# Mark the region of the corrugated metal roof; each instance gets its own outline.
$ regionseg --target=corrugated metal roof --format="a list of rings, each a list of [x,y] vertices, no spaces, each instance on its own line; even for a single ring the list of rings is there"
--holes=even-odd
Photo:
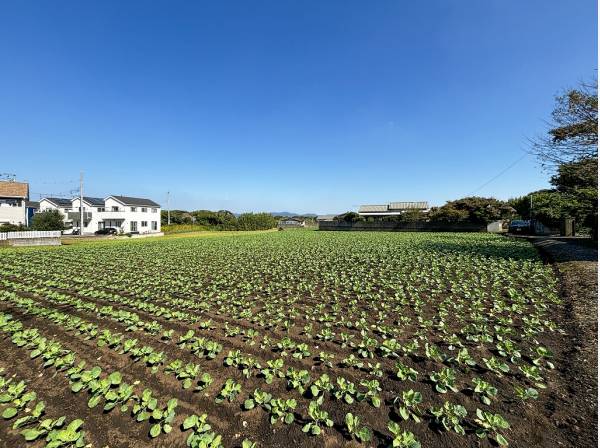
[[[389,210],[400,210],[421,209],[427,209],[429,204],[425,201],[421,201],[419,202],[391,202],[389,205]]]
[[[327,215],[320,215],[316,217],[316,220],[319,221],[333,221],[334,219],[337,215],[331,214]]]
[[[28,183],[17,182],[9,181],[0,181],[0,197],[17,198],[29,198],[29,187]]]
[[[386,205],[360,205],[358,213],[382,212],[387,212],[388,210],[388,206]]]

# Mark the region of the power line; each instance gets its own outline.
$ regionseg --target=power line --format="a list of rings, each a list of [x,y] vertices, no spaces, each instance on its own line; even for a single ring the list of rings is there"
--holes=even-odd
[[[49,191],[43,192],[38,192],[30,191],[30,195],[38,195],[40,200],[43,197],[67,197],[69,198],[79,194],[79,187],[74,189],[62,191],[56,192],[58,191],[48,192]]]
[[[71,184],[75,184],[79,181],[75,179],[71,179],[73,180],[62,181],[58,181],[40,182],[36,181],[35,183],[39,185],[56,185]]]
[[[528,153],[524,153],[524,154],[505,168],[496,175],[484,183],[474,190],[468,193],[468,195],[472,195],[472,194],[477,192],[494,181],[495,180],[502,176],[502,175],[508,171],[522,160],[528,155]]]

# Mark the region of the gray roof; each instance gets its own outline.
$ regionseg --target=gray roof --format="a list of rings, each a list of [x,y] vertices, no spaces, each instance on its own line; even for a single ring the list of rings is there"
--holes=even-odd
[[[85,202],[93,206],[99,206],[103,207],[105,204],[105,202],[103,198],[89,197],[84,196],[83,198],[84,202]],[[78,199],[77,197],[73,199]]]
[[[330,215],[320,215],[316,217],[316,220],[319,221],[333,221],[334,219],[337,215],[333,214],[328,214]]]
[[[137,198],[133,197],[121,196],[112,195],[108,197],[113,198],[118,201],[125,205],[132,206],[143,206],[156,207],[160,207],[159,204],[151,200],[143,198]]]
[[[391,202],[389,205],[389,210],[400,210],[421,209],[427,209],[429,204],[425,201],[421,201],[419,202]]]
[[[26,207],[30,208],[39,209],[40,205],[40,203],[36,201],[26,201]]]
[[[71,204],[71,199],[63,198],[50,197],[46,197],[41,200],[43,200],[44,199],[52,203],[57,206],[62,207],[71,207],[72,203]]]
[[[392,202],[386,205],[361,205],[359,208],[358,213],[382,213],[397,212],[407,210],[426,210],[428,207],[428,203],[425,201],[421,201],[419,202]]]
[[[358,212],[361,213],[382,212],[387,212],[388,210],[388,206],[386,205],[361,205]]]

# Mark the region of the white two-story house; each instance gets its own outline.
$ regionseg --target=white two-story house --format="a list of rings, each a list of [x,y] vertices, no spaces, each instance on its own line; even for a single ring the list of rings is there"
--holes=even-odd
[[[83,197],[83,227],[82,234],[92,234],[98,230],[106,228],[114,228],[121,233],[137,233],[144,234],[161,232],[161,212],[160,205],[149,199],[112,195],[105,198]],[[76,229],[80,228],[80,197],[69,199],[69,207],[60,205],[64,199],[50,198],[45,198],[40,201],[40,212],[50,208],[58,208],[64,214],[66,227]]]
[[[39,211],[58,210],[65,218],[66,222],[68,213],[72,211],[72,204],[71,199],[64,198],[50,197],[44,197],[39,202]]]
[[[12,181],[0,181],[0,224],[27,225],[27,212],[26,203],[29,198],[29,187],[28,183]]]

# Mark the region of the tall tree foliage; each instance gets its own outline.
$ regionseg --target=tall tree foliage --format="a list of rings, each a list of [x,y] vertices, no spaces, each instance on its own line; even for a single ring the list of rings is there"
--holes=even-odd
[[[57,210],[48,210],[42,212],[36,213],[33,218],[32,227],[35,230],[44,230],[42,231],[51,230],[64,230],[64,223],[62,214]]]
[[[429,218],[433,221],[460,222],[469,222],[482,224],[501,219],[506,219],[510,218],[514,215],[515,211],[510,205],[503,201],[493,198],[488,198],[473,196],[450,201],[440,207],[433,207],[429,213]]]
[[[575,162],[586,159],[598,159],[598,106],[597,79],[591,83],[583,83],[576,89],[571,89],[556,97],[556,102],[547,134],[533,142],[532,151],[540,160],[544,166],[554,167],[562,164]]]
[[[539,199],[553,199],[553,203],[534,211],[539,220],[543,217],[550,221],[557,221],[554,217],[558,214],[558,218],[571,217],[576,218],[578,226],[590,227],[594,236],[597,225],[598,177],[598,97],[597,80],[591,83],[583,83],[576,89],[569,90],[557,97],[548,134],[533,144],[533,151],[538,157],[544,167],[551,167],[557,170],[550,180],[555,190],[534,194]]]

